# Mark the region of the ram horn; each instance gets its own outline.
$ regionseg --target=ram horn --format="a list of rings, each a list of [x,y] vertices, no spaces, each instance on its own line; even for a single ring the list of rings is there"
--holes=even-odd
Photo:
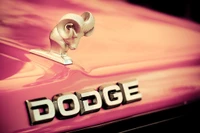
[[[71,23],[72,23],[76,32],[77,33],[81,32],[81,29],[84,23],[82,17],[78,16],[80,15],[72,14],[67,14],[63,16],[60,21],[57,25],[57,29],[60,36],[64,39],[70,38],[72,36],[68,33],[70,32],[67,28],[66,26]]]
[[[93,16],[90,12],[85,12],[80,16],[83,18],[84,22],[83,29],[82,29],[84,33],[84,36],[88,36],[91,35],[94,29],[95,20]]]

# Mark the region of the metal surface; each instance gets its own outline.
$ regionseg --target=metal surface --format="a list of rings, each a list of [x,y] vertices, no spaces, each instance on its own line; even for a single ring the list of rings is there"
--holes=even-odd
[[[82,129],[71,131],[69,132],[76,133],[80,133],[85,132],[89,133],[100,132],[105,132],[109,131],[122,133],[141,132],[161,132],[165,131],[172,132],[199,132],[200,130],[198,121],[200,117],[199,111],[200,101],[196,101],[191,103],[178,105],[168,108],[164,108],[160,110],[156,110],[152,112],[149,112],[142,114],[117,120],[115,120],[111,122],[104,123],[90,127],[86,127]]]
[[[121,104],[123,99],[122,94],[120,90],[120,87],[116,85],[113,85],[109,86],[103,86],[99,87],[100,94],[102,95],[102,100],[103,98],[106,107],[109,108],[117,106]]]
[[[85,12],[81,15],[71,14],[67,14],[63,16],[57,25],[53,29],[50,34],[50,38],[51,46],[50,51],[38,50],[36,49],[30,50],[30,52],[44,57],[66,65],[68,64],[72,64],[72,60],[67,54],[68,49],[75,50],[78,46],[79,40],[80,42],[81,37],[91,35],[94,29],[95,20],[94,19],[93,15],[89,12]]]
[[[60,132],[69,131],[95,125],[160,109],[197,100],[200,96],[200,26],[192,22],[166,15],[136,6],[127,3],[123,1],[95,1],[95,3],[82,1],[53,1],[49,0],[39,1],[23,1],[25,0],[13,1],[1,0],[0,9],[1,23],[0,30],[0,59],[1,63],[0,68],[1,72],[0,77],[0,105],[1,109],[0,114],[1,119],[0,122],[1,133],[20,132],[35,132],[39,133]],[[44,97],[51,99],[55,94],[76,92],[98,87],[105,84],[114,84],[120,81],[127,80],[135,78],[140,82],[138,87],[143,98],[141,101],[128,104],[110,109],[105,109],[101,108],[98,113],[93,113],[62,120],[55,118],[51,122],[30,126],[27,111],[24,101],[28,99],[34,99],[40,97]],[[82,38],[78,49],[74,51],[68,51],[68,53],[73,60],[73,65],[69,65],[65,66],[61,64],[35,55],[30,53],[30,49],[50,49],[49,40],[49,34],[63,13],[73,12],[79,14],[84,11],[91,11],[95,17],[95,31],[92,37],[88,38]]]
[[[100,109],[102,105],[102,100],[98,92],[94,90],[87,90],[85,91],[84,91],[76,93],[78,98],[80,99],[81,112],[80,113],[81,115],[86,114],[92,112],[94,112],[100,110]],[[90,102],[87,101],[91,100],[90,101]]]
[[[26,102],[26,104],[28,112],[30,119],[30,124],[32,125],[43,122],[44,121],[49,121],[53,120],[53,119],[55,115],[55,111],[53,103],[49,99],[45,98],[40,98],[42,99],[33,100],[29,101],[28,99]],[[40,112],[39,107],[42,108],[42,113]]]
[[[134,79],[134,80],[121,83],[116,83],[120,85],[119,86],[115,85],[107,85],[103,87],[99,87],[98,91],[97,91],[93,89],[89,89],[72,93],[61,93],[54,96],[53,96],[52,100],[53,102],[52,103],[50,99],[44,98],[39,98],[31,100],[26,100],[27,112],[30,118],[30,124],[33,125],[51,121],[55,116],[60,120],[74,117],[78,114],[83,115],[99,111],[102,107],[106,109],[116,107],[123,103],[124,104],[133,102],[138,101],[142,99],[141,93],[139,93],[138,88],[138,81]],[[104,105],[103,107],[101,106]]]
[[[77,97],[73,94],[64,94],[60,96],[57,97],[59,98],[55,98],[55,97],[54,95],[53,101],[56,108],[56,111],[60,113],[58,113],[58,118],[60,119],[64,119],[69,118],[78,114],[80,110],[79,102]],[[68,105],[67,108],[62,104],[66,104]]]

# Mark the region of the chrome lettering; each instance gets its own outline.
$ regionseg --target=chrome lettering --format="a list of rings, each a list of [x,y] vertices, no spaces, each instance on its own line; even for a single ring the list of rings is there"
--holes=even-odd
[[[115,85],[111,85],[109,86],[103,86],[99,87],[99,91],[102,96],[102,98],[105,104],[105,108],[110,108],[115,107],[121,104],[123,99],[121,91],[119,86]]]
[[[101,107],[108,109],[132,102],[134,102],[142,99],[142,96],[138,89],[138,81],[136,80],[131,80],[133,81],[119,82],[115,84],[100,86],[97,92],[97,90],[86,90],[73,93],[61,93],[57,95],[53,96],[52,100],[45,98],[35,99],[31,100],[27,100],[25,101],[30,121],[30,125],[33,125],[38,124],[44,122],[48,122],[52,120],[56,117],[59,119],[65,119],[73,117],[79,114],[82,115],[95,112],[100,110]]]
[[[123,103],[128,103],[136,101],[141,100],[142,96],[139,92],[138,89],[138,81],[136,80],[132,80],[134,81],[130,81],[121,83],[117,83],[119,86],[121,88],[124,99],[123,98]]]
[[[46,98],[39,98],[41,99],[30,100],[26,100],[26,103],[29,114],[30,120],[30,124],[33,125],[38,124],[42,122],[47,122],[53,120],[53,119],[55,115],[55,111],[54,106],[51,100],[50,100]]]
[[[80,107],[78,99],[76,95],[74,94],[59,94],[61,95],[57,95],[53,97],[53,101],[56,111],[58,115],[57,114],[57,118],[62,119],[69,118],[78,114],[80,110]],[[63,106],[65,105],[68,107]]]
[[[76,93],[78,98],[79,98],[81,109],[80,114],[83,115],[81,114],[86,114],[92,112],[98,111],[101,107],[102,105],[102,101],[100,95],[97,91],[93,90],[89,90],[85,91]]]

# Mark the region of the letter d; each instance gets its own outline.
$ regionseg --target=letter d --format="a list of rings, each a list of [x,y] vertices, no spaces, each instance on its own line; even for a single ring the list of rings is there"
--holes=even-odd
[[[49,121],[53,120],[53,119],[55,115],[55,109],[53,104],[51,100],[46,98],[39,98],[41,99],[26,100],[26,105],[28,112],[30,120],[30,124],[33,125],[45,122],[49,122]]]

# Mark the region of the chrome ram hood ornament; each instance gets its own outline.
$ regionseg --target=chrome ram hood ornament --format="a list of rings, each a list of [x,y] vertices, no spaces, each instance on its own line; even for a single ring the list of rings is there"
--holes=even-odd
[[[50,39],[51,47],[50,51],[38,50],[36,49],[30,50],[30,52],[41,56],[45,57],[63,64],[72,64],[72,60],[71,59],[67,54],[67,52],[69,49],[74,50],[76,49],[80,40],[82,36],[87,36],[91,35],[94,29],[95,20],[94,19],[93,15],[89,12],[85,12],[81,15],[71,14],[67,14],[62,17],[59,22],[53,29],[50,34]]]

